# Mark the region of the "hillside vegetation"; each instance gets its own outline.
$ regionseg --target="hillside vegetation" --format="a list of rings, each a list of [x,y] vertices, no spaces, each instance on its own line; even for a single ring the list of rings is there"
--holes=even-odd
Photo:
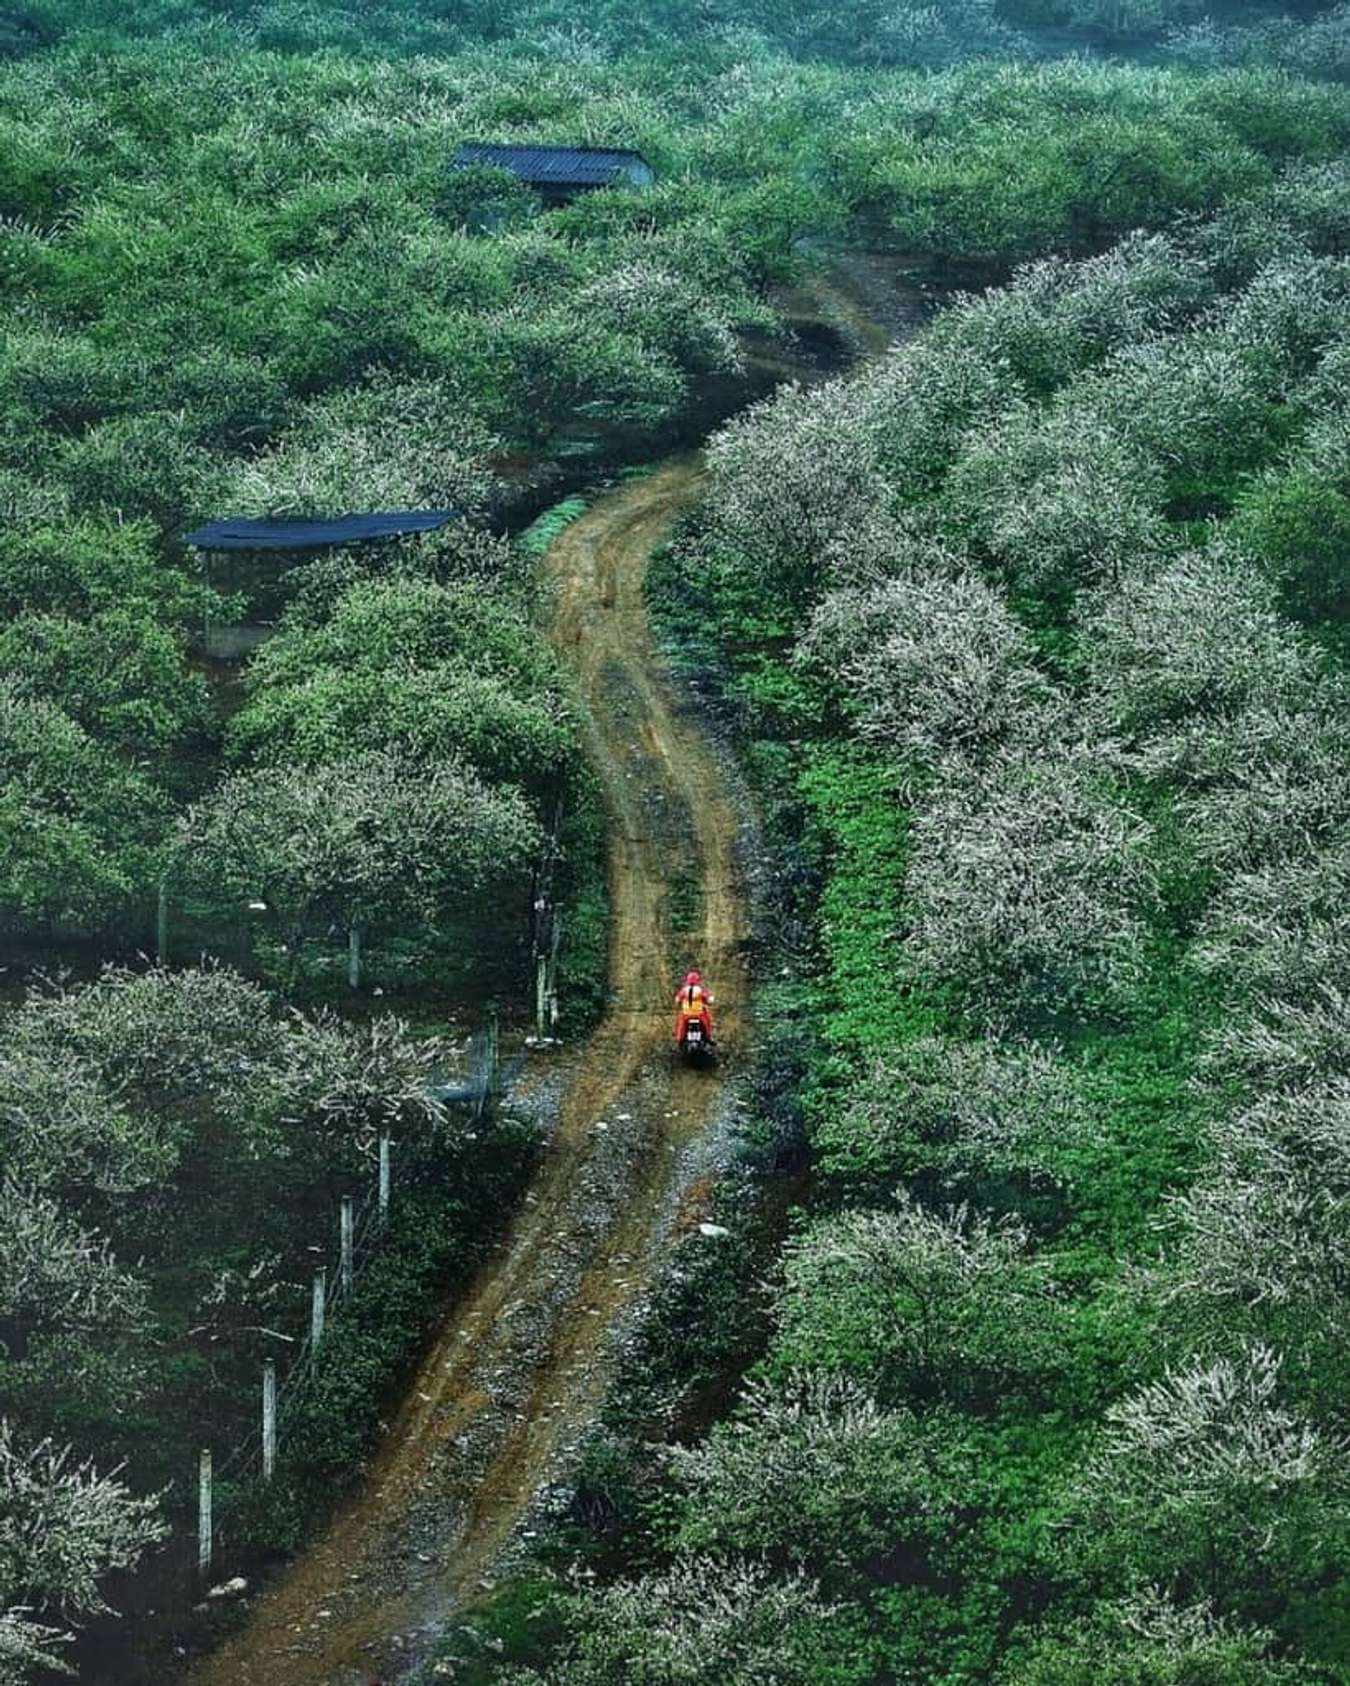
[[[999,1680],[1008,1684],[1339,1681],[1350,1655],[1343,1569],[1346,1544],[1347,932],[1350,712],[1344,662],[1350,549],[1350,174],[1305,166],[1204,221],[1128,238],[1096,258],[1042,261],[950,308],[926,334],[859,377],[768,401],[712,440],[707,504],[665,560],[656,588],[683,656],[718,674],[739,715],[780,863],[773,932],[785,980],[765,988],[762,1144],[804,1139],[810,1190],[772,1283],[766,1344],[728,1417],[652,1462],[620,1410],[581,1494],[609,1583],[563,1601],[561,1660],[511,1681]],[[676,1414],[707,1344],[740,1316],[716,1269],[697,1294],[662,1307],[628,1397]]]
[[[560,1531],[508,1598],[485,1678],[579,1682],[1334,1682],[1346,1667],[1346,1228],[1347,557],[1350,550],[1350,197],[1345,8],[1228,6],[1208,17],[1182,0],[971,0],[935,7],[552,5],[35,2],[0,18],[0,919],[6,966],[0,1055],[0,1684],[43,1680],[108,1590],[187,1516],[196,1446],[241,1432],[258,1363],[304,1315],[313,1240],[392,1131],[409,1195],[266,1504],[238,1511],[239,1535],[280,1550],[353,1474],[431,1310],[517,1199],[535,1142],[506,1118],[475,1131],[426,1092],[463,1058],[443,1019],[522,992],[532,875],[556,830],[577,1026],[603,997],[603,827],[572,686],[542,637],[535,541],[508,537],[523,480],[660,454],[750,398],[747,345],[779,340],[778,290],[852,245],[879,248],[960,298],[921,337],[855,377],[766,399],[714,435],[706,496],[650,583],[679,659],[715,678],[762,809],[779,892],[763,916],[765,1048],[741,1194],[802,1203],[789,1231],[665,1284]],[[426,506],[461,512],[434,537],[305,563],[285,576],[275,635],[239,669],[203,659],[198,630],[238,610],[182,545],[199,519]],[[465,138],[554,139],[639,147],[658,183],[557,208],[445,167]],[[406,1016],[341,990],[349,953]],[[160,904],[183,963],[150,967]],[[578,1558],[596,1582],[581,1593],[554,1573]]]

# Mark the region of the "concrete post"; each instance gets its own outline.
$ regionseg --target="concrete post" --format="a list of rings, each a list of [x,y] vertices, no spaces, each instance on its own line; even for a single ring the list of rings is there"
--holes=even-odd
[[[277,1389],[276,1366],[274,1360],[267,1360],[264,1365],[263,1376],[262,1409],[262,1464],[264,1481],[270,1483],[274,1477],[276,1456],[277,1410]]]
[[[340,1212],[340,1286],[344,1296],[350,1294],[354,1278],[354,1201],[351,1196],[342,1197]]]
[[[316,1273],[313,1282],[311,1312],[311,1350],[316,1355],[323,1340],[326,1302],[326,1267],[320,1267]]]
[[[169,897],[167,881],[161,878],[158,887],[156,930],[156,954],[157,962],[161,967],[167,963],[169,946]]]
[[[199,1549],[198,1570],[203,1577],[209,1576],[211,1570],[213,1541],[212,1508],[212,1454],[210,1448],[204,1448],[200,1451],[198,1476],[199,1498],[199,1520],[198,1535]]]

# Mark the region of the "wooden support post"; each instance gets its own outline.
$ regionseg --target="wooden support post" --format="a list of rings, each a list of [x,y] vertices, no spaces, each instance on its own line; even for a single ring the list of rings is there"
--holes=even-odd
[[[320,1267],[314,1276],[311,1310],[311,1352],[317,1354],[324,1336],[325,1311],[326,1307],[326,1267]]]
[[[199,1573],[204,1577],[209,1576],[211,1570],[213,1542],[212,1507],[212,1454],[210,1448],[203,1448],[200,1453],[198,1478],[199,1494],[199,1521],[198,1534],[199,1554],[198,1563]]]
[[[381,1137],[379,1143],[379,1180],[378,1203],[379,1217],[382,1225],[388,1221],[391,1192],[391,1140],[387,1135]]]
[[[167,963],[169,946],[169,894],[166,879],[161,879],[158,886],[156,929],[156,954],[157,962],[161,967]]]
[[[275,1362],[270,1359],[264,1362],[262,1400],[262,1465],[264,1481],[270,1483],[274,1477],[276,1457],[277,1405],[277,1383]]]
[[[354,1275],[354,1199],[346,1195],[341,1201],[340,1214],[340,1286],[344,1296],[351,1292]]]
[[[348,981],[350,989],[357,990],[360,986],[362,964],[361,933],[359,926],[353,924],[348,931]]]

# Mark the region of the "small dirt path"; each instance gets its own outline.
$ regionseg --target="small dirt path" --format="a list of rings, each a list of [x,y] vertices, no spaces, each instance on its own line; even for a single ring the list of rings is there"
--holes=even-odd
[[[602,781],[610,825],[612,1008],[573,1069],[546,1158],[505,1243],[440,1329],[360,1491],[344,1505],[321,1538],[263,1595],[243,1631],[195,1668],[191,1686],[354,1686],[397,1678],[418,1657],[450,1611],[475,1591],[569,1440],[592,1418],[604,1387],[606,1339],[648,1279],[653,1249],[667,1228],[681,1150],[703,1129],[717,1100],[722,1073],[684,1070],[669,1060],[670,1002],[678,969],[697,959],[726,1004],[718,1016],[724,1062],[735,1062],[747,992],[741,958],[746,922],[734,864],[738,823],[706,740],[682,714],[649,631],[643,588],[647,559],[698,490],[699,466],[693,457],[677,460],[607,496],[558,540],[548,560],[556,592],[552,637],[577,679],[590,713],[589,752]],[[673,936],[667,915],[667,892],[681,878],[681,907],[693,902],[693,928]]]

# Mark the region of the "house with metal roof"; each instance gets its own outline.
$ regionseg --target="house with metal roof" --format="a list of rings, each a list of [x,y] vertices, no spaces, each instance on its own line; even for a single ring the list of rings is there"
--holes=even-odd
[[[541,195],[547,204],[563,204],[586,192],[612,186],[649,186],[655,179],[654,171],[640,153],[630,150],[568,146],[526,145],[468,142],[460,146],[450,164],[453,170],[487,167],[507,170]]]

